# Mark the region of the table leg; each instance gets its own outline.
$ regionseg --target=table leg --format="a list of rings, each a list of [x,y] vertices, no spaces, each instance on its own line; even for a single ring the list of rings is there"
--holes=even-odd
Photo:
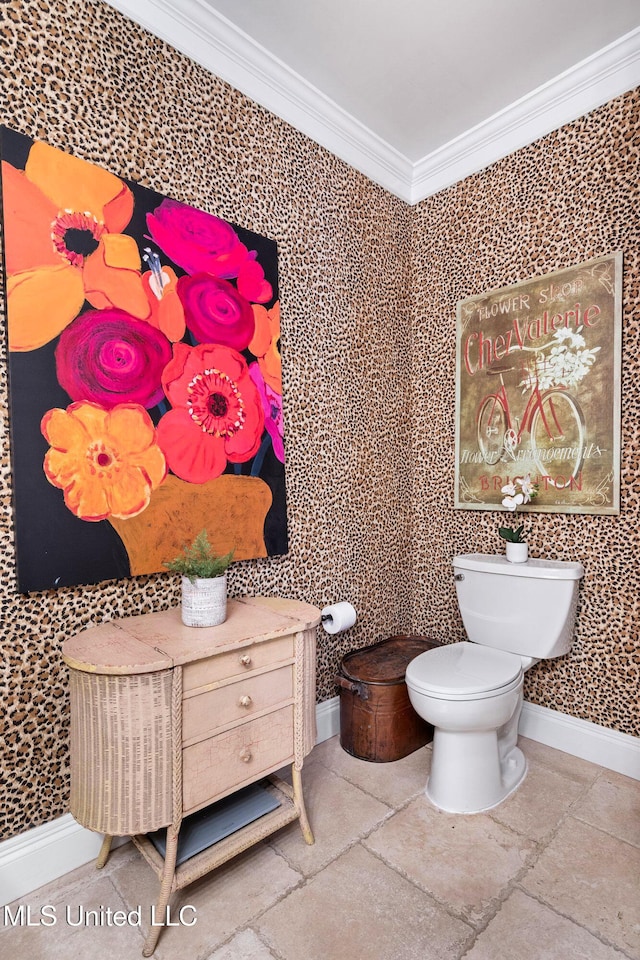
[[[294,804],[299,813],[300,824],[303,834],[305,840],[308,845],[314,845],[314,837],[309,822],[306,811],[302,789],[301,772],[294,764],[292,767],[292,774],[294,798]]]
[[[113,839],[111,835],[105,835],[96,861],[96,869],[102,869],[105,865],[109,857],[112,839]]]
[[[155,911],[152,915],[152,925],[144,945],[142,953],[144,957],[150,957],[154,951],[164,925],[167,907],[172,888],[175,871],[179,831],[175,831],[169,826],[167,830],[166,849],[159,895]]]

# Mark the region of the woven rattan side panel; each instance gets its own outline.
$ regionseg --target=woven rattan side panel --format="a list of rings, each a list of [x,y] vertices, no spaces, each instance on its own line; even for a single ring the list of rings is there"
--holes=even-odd
[[[314,627],[296,635],[296,709],[297,713],[295,750],[296,756],[296,762],[300,767],[302,758],[308,755],[315,745],[317,737],[316,714],[316,628]]]
[[[70,669],[71,706],[71,787],[70,810],[77,821],[87,828],[110,835],[125,835],[148,832],[172,822],[172,773],[173,769],[171,708],[172,670],[125,676],[95,674]]]

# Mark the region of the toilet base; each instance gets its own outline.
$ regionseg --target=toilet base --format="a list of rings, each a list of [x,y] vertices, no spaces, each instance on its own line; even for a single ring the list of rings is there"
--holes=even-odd
[[[465,732],[464,736],[435,728],[431,773],[424,792],[431,803],[444,812],[463,814],[479,813],[496,807],[518,788],[526,775],[527,765],[523,752],[514,744],[505,752],[504,742],[500,745],[496,731]]]

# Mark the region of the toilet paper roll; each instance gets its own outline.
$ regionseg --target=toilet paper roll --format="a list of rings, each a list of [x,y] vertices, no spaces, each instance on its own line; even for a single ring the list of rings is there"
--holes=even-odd
[[[325,607],[321,612],[322,620],[322,624],[326,632],[330,634],[335,634],[347,630],[355,624],[357,617],[356,611],[350,602],[341,602]]]

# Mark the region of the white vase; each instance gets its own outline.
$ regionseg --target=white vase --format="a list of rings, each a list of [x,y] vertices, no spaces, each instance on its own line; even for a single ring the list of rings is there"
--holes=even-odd
[[[196,578],[194,582],[190,581],[188,577],[182,576],[182,602],[181,611],[182,621],[186,626],[199,627],[215,626],[224,622],[226,618],[227,596],[227,573],[215,578]]]
[[[506,541],[506,557],[509,562],[516,563],[526,562],[528,558],[528,544],[523,542],[512,542]]]

